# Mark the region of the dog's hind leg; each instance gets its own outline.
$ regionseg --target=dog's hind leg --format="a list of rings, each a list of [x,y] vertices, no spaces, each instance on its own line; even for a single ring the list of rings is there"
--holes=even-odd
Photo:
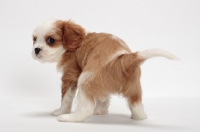
[[[133,94],[127,97],[128,104],[131,112],[132,114],[131,113],[131,118],[137,120],[142,120],[147,118],[147,116],[144,110],[144,108],[142,102],[141,87],[139,82],[134,89],[138,89],[136,90],[135,90]]]
[[[144,108],[142,102],[142,90],[140,81],[140,77],[141,71],[139,67],[138,68],[137,67],[133,73],[129,73],[131,74],[128,79],[122,90],[123,92],[124,97],[126,97],[128,102],[129,107],[131,112],[131,118],[134,119],[139,120],[146,119],[147,117],[146,113],[144,112]]]
[[[131,102],[133,103],[129,102],[129,107],[131,111],[132,115],[131,116],[132,119],[138,120],[142,120],[147,118],[147,116],[144,110],[144,108],[142,102],[133,102],[135,103]]]

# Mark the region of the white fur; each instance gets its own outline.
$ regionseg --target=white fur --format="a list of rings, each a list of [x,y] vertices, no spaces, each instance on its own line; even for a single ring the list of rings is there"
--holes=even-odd
[[[42,24],[38,25],[35,29],[33,33],[33,36],[36,36],[37,38],[36,42],[33,45],[32,54],[33,58],[40,61],[41,62],[58,62],[60,59],[62,55],[66,50],[61,46],[55,48],[51,48],[51,47],[47,45],[44,37],[47,33],[52,32],[54,31],[52,30],[55,26],[56,19],[52,19],[52,20],[47,21]],[[35,54],[35,48],[39,48],[42,49],[38,55]]]
[[[82,84],[87,80],[88,81],[92,79],[93,73],[91,72],[82,72],[78,79],[78,87],[81,88],[81,84]]]
[[[139,120],[146,119],[147,117],[146,113],[144,112],[144,108],[142,103],[140,102],[135,103],[134,105],[130,105],[129,103],[129,107],[130,109],[132,114],[131,117],[132,119]]]
[[[65,94],[63,98],[61,103],[61,107],[53,112],[52,114],[53,116],[57,116],[63,114],[67,114],[71,113],[71,109],[74,96],[76,92],[77,91],[72,91],[70,87],[67,92]]]
[[[95,115],[101,115],[108,114],[108,110],[110,99],[110,97],[108,97],[104,99],[96,99],[95,102],[96,104],[94,112]]]
[[[121,55],[130,53],[126,50],[124,49],[122,49],[120,50],[108,57],[107,62],[106,60],[106,64],[107,64],[114,60]]]
[[[115,40],[118,40],[118,37],[114,35],[112,35],[111,38]]]
[[[92,103],[85,94],[83,90],[82,91],[82,87],[81,85],[87,81],[90,81],[92,78],[92,72],[83,72],[80,76],[78,80],[78,94],[77,96],[78,104],[76,112],[72,113],[73,114],[68,114],[60,115],[58,118],[58,120],[64,122],[62,121],[73,122],[80,122],[84,120],[90,116],[94,113],[95,104],[94,103],[94,99]]]
[[[78,107],[76,108],[78,108],[76,112],[69,114],[64,114],[59,116],[58,119],[59,121],[66,122],[79,122],[83,121],[94,113],[94,109],[95,107],[94,102],[92,102],[87,98],[85,94],[82,90],[83,89],[79,89],[77,97],[79,101]]]
[[[140,57],[142,59],[148,59],[154,57],[160,57],[158,56],[163,57],[174,60],[178,60],[178,58],[174,55],[164,50],[158,49],[147,49],[149,50],[139,51],[138,53],[138,57]]]
[[[124,47],[128,49],[129,49],[125,42],[121,40],[121,39],[114,35],[112,35],[111,38],[117,41]]]
[[[67,64],[66,63],[61,66],[60,66],[58,62],[56,69],[57,69],[57,72],[59,72],[63,73],[64,68],[67,68]]]

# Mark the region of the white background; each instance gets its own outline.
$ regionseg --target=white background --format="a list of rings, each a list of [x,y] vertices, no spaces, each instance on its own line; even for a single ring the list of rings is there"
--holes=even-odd
[[[200,96],[200,8],[200,1],[196,0],[97,0],[56,0],[36,0],[32,1],[26,0],[1,0],[0,3],[0,91],[0,107],[2,110],[0,116],[0,131],[12,131],[33,130],[37,129],[39,131],[49,130],[49,124],[51,124],[52,130],[80,131],[77,127],[83,127],[85,131],[94,130],[99,131],[103,130],[107,127],[113,130],[132,130],[154,131],[159,130],[168,131],[179,131],[179,128],[171,120],[177,123],[181,132],[184,126],[189,128],[184,131],[198,130],[198,122],[200,122],[200,101],[198,101]],[[144,103],[147,107],[146,113],[150,114],[147,120],[139,122],[132,121],[128,117],[130,113],[124,101],[119,104],[122,99],[115,97],[111,101],[110,115],[99,117],[94,116],[88,119],[90,123],[82,124],[72,124],[70,125],[57,122],[55,117],[50,117],[50,112],[60,106],[60,88],[61,82],[60,80],[61,74],[57,72],[55,68],[56,64],[42,64],[32,59],[31,55],[32,45],[32,32],[36,25],[51,18],[56,18],[64,20],[71,19],[85,28],[90,31],[111,33],[123,39],[133,51],[143,50],[150,48],[160,48],[169,51],[179,57],[181,61],[173,61],[162,58],[156,58],[146,61],[142,66],[142,82]],[[119,114],[112,115],[117,112],[126,114],[127,118],[120,118]],[[29,112],[29,116],[25,114]]]

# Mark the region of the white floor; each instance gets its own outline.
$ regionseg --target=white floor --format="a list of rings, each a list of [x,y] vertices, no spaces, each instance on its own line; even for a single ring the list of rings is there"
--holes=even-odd
[[[75,132],[73,131],[82,132],[102,132],[100,131],[109,132],[126,132],[167,132],[200,132],[200,98],[165,98],[161,97],[159,98],[147,97],[143,99],[145,110],[148,115],[148,119],[140,121],[136,121],[129,118],[130,116],[130,112],[123,98],[115,97],[112,98],[111,103],[109,110],[109,114],[101,116],[94,115],[81,123],[58,122],[56,118],[50,115],[53,110],[59,107],[60,103],[58,98],[41,98],[15,97],[10,98],[6,97],[0,97],[1,110],[0,115],[0,132],[46,132],[65,132]]]

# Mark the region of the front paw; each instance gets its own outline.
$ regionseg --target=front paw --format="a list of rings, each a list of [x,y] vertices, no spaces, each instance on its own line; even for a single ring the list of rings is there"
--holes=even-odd
[[[62,122],[66,122],[69,121],[68,117],[69,119],[69,115],[68,114],[65,114],[58,116],[58,119],[57,117],[58,121]]]
[[[63,122],[80,122],[84,121],[87,117],[83,114],[84,115],[78,115],[75,113],[71,113],[73,114],[65,114],[58,116],[58,121]]]
[[[52,112],[52,116],[57,116],[61,115],[61,110],[59,109],[61,108],[57,109]]]
[[[131,117],[132,119],[139,120],[143,120],[147,118],[147,114],[143,113],[141,114],[137,114],[133,115],[132,113]]]

